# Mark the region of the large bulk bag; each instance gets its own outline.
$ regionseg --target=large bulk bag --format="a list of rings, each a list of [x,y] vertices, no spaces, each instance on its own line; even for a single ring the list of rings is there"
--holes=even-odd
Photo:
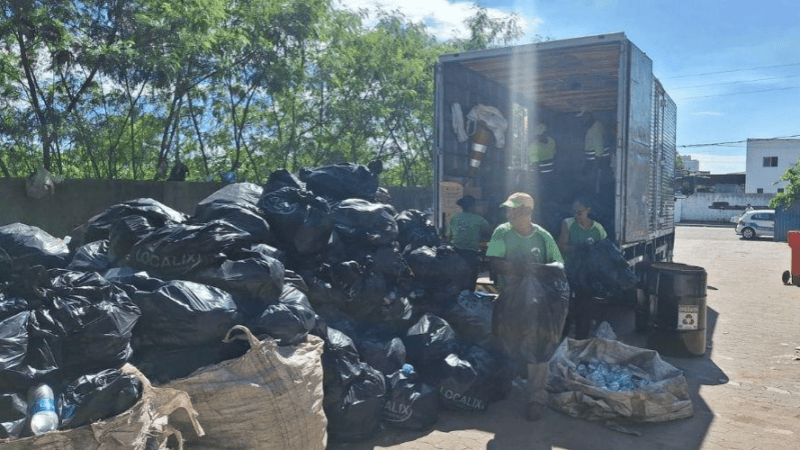
[[[291,346],[279,346],[272,338],[260,341],[243,325],[231,328],[225,341],[230,341],[232,331],[243,331],[252,348],[244,356],[202,368],[186,378],[173,381],[165,386],[189,393],[198,414],[198,419],[206,424],[207,437],[200,438],[189,433],[189,424],[176,418],[178,427],[193,449],[292,450],[324,450],[327,443],[327,420],[323,410],[323,373],[321,361],[324,341],[310,334],[302,343]]]
[[[189,414],[180,416],[186,417],[197,435],[204,436],[204,432],[196,419],[197,414],[187,393],[169,388],[157,388],[152,386],[147,378],[132,365],[127,364],[120,370],[126,374],[133,375],[141,381],[143,392],[140,400],[127,411],[114,417],[77,428],[62,431],[58,430],[46,434],[19,439],[0,439],[0,450],[144,450],[148,448],[160,448],[175,431],[169,424],[170,415],[181,407]],[[183,449],[183,444],[178,434],[179,449]]]

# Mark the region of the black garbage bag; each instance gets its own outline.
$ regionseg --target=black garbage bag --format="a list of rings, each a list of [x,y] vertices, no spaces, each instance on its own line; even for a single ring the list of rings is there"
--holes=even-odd
[[[223,221],[215,221],[204,225],[173,225],[160,228],[138,242],[133,246],[123,264],[135,268],[148,271],[150,274],[168,279],[175,279],[186,276],[192,272],[210,266],[224,258],[224,251],[251,243],[249,234]]]
[[[111,263],[108,253],[109,240],[99,240],[84,245],[79,248],[72,260],[67,267],[68,270],[87,272],[102,272],[109,268]]]
[[[0,293],[0,321],[24,311],[32,309],[28,302],[24,299],[12,297],[6,297],[4,294]]]
[[[282,263],[285,263],[285,252],[267,244],[253,244],[240,248],[231,248],[226,253],[227,259],[238,261],[253,258],[273,258],[278,260]]]
[[[503,399],[511,389],[511,372],[502,357],[493,355],[490,351],[477,346],[472,346],[464,352],[463,357],[455,353],[448,355],[440,367],[438,388],[444,408],[472,411],[485,411],[490,403]]]
[[[383,303],[378,310],[374,313],[371,321],[381,329],[396,335],[402,335],[413,325],[415,317],[415,311],[414,307],[407,296],[400,294],[397,290],[392,290],[384,296]]]
[[[67,245],[63,240],[52,236],[40,228],[20,223],[14,223],[0,227],[0,282],[9,280],[12,273],[24,273],[28,268],[38,265],[47,268],[61,268],[66,267],[70,260],[70,251]]]
[[[361,336],[358,350],[362,360],[374,368],[387,375],[397,371],[405,364],[406,356],[406,351],[405,346],[400,338],[389,333],[378,330],[371,330]]]
[[[293,345],[302,341],[316,327],[316,315],[307,298],[302,292],[293,286],[285,285],[277,304],[267,306],[260,315],[249,322],[248,326],[255,335],[266,334],[277,340],[279,345]]]
[[[364,246],[372,246],[389,244],[396,240],[398,233],[398,228],[393,216],[385,205],[370,202],[360,199],[347,199],[342,201],[332,210],[334,228],[340,237],[347,245]]]
[[[438,422],[441,405],[439,394],[434,387],[421,381],[416,372],[406,373],[401,370],[386,376],[387,392],[387,401],[384,407],[382,418],[389,425],[396,428],[411,430],[426,430]]]
[[[0,439],[13,438],[20,437],[24,430],[27,417],[27,406],[24,393],[13,393],[4,393],[0,394]]]
[[[252,183],[243,182],[230,184],[224,186],[199,202],[195,210],[194,219],[204,223],[215,219],[215,209],[222,204],[235,205],[256,212],[257,202],[263,193],[263,189],[259,186]]]
[[[456,351],[457,347],[456,335],[448,323],[440,317],[430,314],[424,314],[416,324],[409,329],[403,340],[406,347],[407,361],[415,367],[426,380],[432,370],[448,355]]]
[[[322,337],[325,343],[322,359],[323,373],[323,384],[327,396],[329,392],[338,397],[342,395],[342,390],[362,374],[363,368],[357,348],[352,339],[345,334],[328,325]]]
[[[383,274],[388,281],[395,283],[401,277],[408,273],[408,266],[399,249],[393,246],[383,246],[379,247],[373,252],[374,270]]]
[[[276,240],[267,222],[260,214],[260,212],[256,206],[250,206],[244,207],[236,204],[224,203],[213,203],[202,210],[202,214],[196,214],[193,219],[193,223],[204,223],[217,220],[226,222],[244,231],[250,235],[250,241],[260,243],[274,244]]]
[[[59,397],[58,408],[58,413],[60,421],[59,429],[69,429],[91,424],[120,414],[131,408],[140,398],[142,394],[142,385],[140,380],[132,375],[126,375],[116,369],[108,369],[95,374],[90,374],[82,376],[65,387]]]
[[[231,327],[242,322],[236,306],[230,294],[218,288],[188,281],[177,280],[164,282],[157,290],[150,292],[137,291],[132,298],[142,311],[142,318],[134,330],[134,345],[138,348],[148,346],[161,346],[188,347],[221,342]]]
[[[362,371],[360,376],[349,384],[340,397],[333,397],[326,392],[323,402],[324,411],[328,421],[328,432],[331,440],[335,442],[351,442],[366,439],[375,433],[380,425],[382,413],[386,399],[386,389],[384,375],[367,364],[362,363]]]
[[[120,219],[112,225],[109,231],[109,236],[108,257],[112,263],[123,260],[138,241],[152,233],[156,228],[146,217],[140,216],[128,216]]]
[[[324,200],[315,196],[309,192],[297,188],[285,187],[275,191],[267,192],[260,198],[258,205],[277,239],[277,245],[291,255],[300,255],[315,254],[323,251],[328,244],[333,228],[333,222],[330,208]]]
[[[276,191],[282,188],[287,187],[301,189],[305,189],[306,187],[302,181],[286,169],[282,168],[272,172],[269,177],[267,182],[263,188],[263,192],[266,193]]]
[[[83,237],[83,242],[91,242],[103,239],[108,239],[110,228],[121,219],[128,216],[139,216],[147,218],[151,225],[158,228],[171,224],[183,223],[187,220],[188,216],[169,207],[153,199],[147,198],[140,198],[114,205],[90,219]]]
[[[28,326],[31,314],[29,311],[21,311],[0,320],[0,383],[4,392],[9,386],[18,386],[20,382],[31,375],[30,370],[26,367],[25,362],[29,341]]]
[[[335,307],[340,310],[348,299],[346,293],[335,287],[331,281],[323,278],[323,275],[316,271],[305,271],[300,274],[304,282],[308,289],[307,294],[309,301],[316,310],[326,305]]]
[[[436,228],[424,212],[413,209],[401,211],[395,218],[398,226],[399,235],[397,239],[401,249],[405,250],[408,245],[413,249],[423,246],[434,247],[438,246],[441,242]]]
[[[86,273],[55,269],[50,271],[51,285],[41,290],[46,306],[35,309],[35,325],[31,326],[32,339],[28,357],[32,357],[32,350],[36,349],[49,366],[50,357],[54,359],[63,376],[120,367],[130,358],[132,351],[130,343],[133,330],[141,315],[140,311],[123,289],[119,288],[96,273]]]
[[[584,297],[609,297],[635,287],[638,281],[634,272],[616,245],[609,240],[604,239],[595,243],[576,246],[575,250],[565,265],[565,270],[571,288],[575,293]]]
[[[139,349],[135,352],[131,362],[138,369],[154,384],[165,384],[171,381],[187,377],[197,370],[203,367],[216,364],[243,356],[251,348],[245,340],[234,340],[229,343],[212,343],[188,347],[151,347]]]
[[[136,291],[144,291],[148,292],[157,290],[164,282],[162,279],[152,277],[145,271],[141,271],[136,269],[125,267],[119,268],[112,268],[103,273],[103,277],[110,282],[121,288],[132,298]]]
[[[258,317],[268,305],[276,303],[284,290],[284,265],[276,259],[268,256],[259,255],[255,257],[237,261],[225,260],[220,265],[202,270],[193,276],[193,281],[217,287],[231,294],[243,314],[247,317]]]
[[[367,318],[383,305],[383,299],[388,294],[389,290],[384,277],[370,268],[362,266],[354,261],[347,261],[330,266],[330,276],[333,288],[344,293],[345,302],[339,306],[345,312],[357,319]]]
[[[306,187],[316,195],[329,197],[338,200],[355,198],[373,201],[378,188],[378,176],[363,165],[350,163],[340,163],[312,169],[300,169],[299,174],[299,179],[306,183]]]
[[[440,294],[457,295],[464,290],[474,291],[474,279],[470,277],[472,272],[468,263],[452,246],[444,245],[437,247],[431,247],[423,246],[406,253],[404,257],[413,275],[414,279],[422,284],[426,290]]]
[[[495,304],[493,315],[493,330],[506,355],[524,362],[541,363],[549,360],[560,341],[568,309],[570,290],[563,268],[551,265],[530,264],[526,276],[508,277]]]
[[[311,333],[325,340],[327,339],[327,329],[330,327],[347,336],[354,344],[357,347],[360,342],[360,337],[361,331],[358,323],[354,319],[337,308],[326,305],[313,308],[317,314],[317,324]]]
[[[492,327],[493,301],[496,296],[482,292],[465,290],[458,295],[455,301],[442,311],[442,316],[451,326],[456,333],[459,339],[485,346],[489,346],[493,344]]]

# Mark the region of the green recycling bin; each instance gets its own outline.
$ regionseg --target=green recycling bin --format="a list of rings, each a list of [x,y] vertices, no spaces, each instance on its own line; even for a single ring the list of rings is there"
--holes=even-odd
[[[665,354],[677,356],[685,355],[702,356],[706,349],[706,324],[707,308],[706,297],[707,273],[703,267],[671,262],[657,262],[650,265],[648,269],[646,290],[656,302],[655,308],[656,312],[649,335],[649,346]]]

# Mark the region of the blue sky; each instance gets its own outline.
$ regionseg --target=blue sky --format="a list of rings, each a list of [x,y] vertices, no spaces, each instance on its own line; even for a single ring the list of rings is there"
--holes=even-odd
[[[518,44],[530,43],[536,34],[553,40],[621,31],[653,60],[654,72],[678,106],[677,144],[679,153],[700,160],[700,169],[716,173],[744,172],[746,143],[693,147],[702,144],[744,141],[749,138],[800,137],[800,2],[793,0],[700,0],[690,1],[620,0],[558,0],[536,1],[489,0],[482,2],[495,15],[518,13],[526,34]],[[380,0],[346,0],[342,5],[348,8],[381,6],[386,9],[400,9],[410,20],[426,22],[438,37],[464,36],[465,31],[460,22],[471,13],[471,3],[442,0],[406,0],[402,2],[384,2]]]

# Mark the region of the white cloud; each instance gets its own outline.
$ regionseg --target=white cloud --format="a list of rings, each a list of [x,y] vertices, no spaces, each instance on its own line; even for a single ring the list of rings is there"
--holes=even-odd
[[[398,5],[397,1],[377,0],[343,0],[336,3],[337,8],[355,11],[363,9],[373,13],[380,9],[387,11],[399,10],[410,21],[417,23],[425,23],[429,28],[431,33],[441,40],[447,40],[453,38],[468,38],[468,31],[464,25],[464,21],[474,14],[473,2],[458,2],[452,3],[446,0],[407,0]],[[518,15],[518,23],[524,34],[528,34],[541,23],[540,19],[531,19]],[[487,8],[487,12],[491,18],[506,18],[510,16],[509,12],[494,8]],[[370,18],[374,18],[375,14],[371,14]]]

